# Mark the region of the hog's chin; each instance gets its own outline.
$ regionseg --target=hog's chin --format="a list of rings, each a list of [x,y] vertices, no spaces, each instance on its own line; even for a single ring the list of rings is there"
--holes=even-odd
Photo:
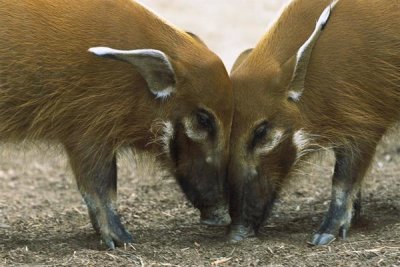
[[[228,235],[228,241],[235,242],[239,242],[248,238],[256,236],[261,228],[265,225],[269,217],[276,198],[276,192],[272,192],[268,195],[270,196],[263,206],[259,206],[258,208],[254,209],[249,209],[244,213],[242,213],[242,216],[247,214],[247,216],[243,216],[241,220],[233,221],[230,227]]]
[[[219,194],[219,192],[213,191],[212,188],[204,189],[200,191],[196,189],[197,186],[190,183],[188,178],[187,180],[182,176],[177,176],[177,179],[183,191],[188,199],[193,205],[195,207],[199,209],[201,214],[200,219],[200,223],[205,225],[216,226],[224,226],[229,225],[231,221],[226,201],[220,199],[223,197],[214,197]]]
[[[200,209],[201,216],[200,219],[200,223],[205,225],[212,226],[226,226],[230,224],[231,220],[226,205],[221,204],[214,207]]]

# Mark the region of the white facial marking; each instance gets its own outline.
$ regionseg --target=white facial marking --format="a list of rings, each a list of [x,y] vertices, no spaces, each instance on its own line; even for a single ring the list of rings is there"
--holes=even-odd
[[[256,149],[256,153],[259,154],[266,154],[272,151],[283,139],[284,131],[280,129],[276,129],[273,134],[272,140],[264,145],[263,147],[259,148]]]
[[[206,159],[206,162],[209,164],[211,164],[213,161],[212,157],[210,156],[209,155]]]
[[[191,139],[196,142],[200,142],[204,141],[207,137],[207,133],[203,131],[201,131],[195,130],[193,124],[191,120],[186,118],[183,122],[184,123],[185,131],[186,135]]]
[[[307,134],[301,129],[297,131],[296,131],[293,136],[293,142],[295,145],[298,151],[304,150],[306,148],[310,141],[307,137]]]
[[[174,135],[174,129],[171,122],[169,121],[165,121],[167,122],[163,122],[162,130],[162,134],[160,139],[165,153],[169,154],[170,148],[170,143]]]
[[[295,91],[289,91],[289,98],[296,102],[298,102],[299,101],[302,94],[301,92]]]
[[[171,86],[168,87],[163,90],[159,92],[155,93],[157,99],[165,100],[166,99],[175,91],[175,88]]]

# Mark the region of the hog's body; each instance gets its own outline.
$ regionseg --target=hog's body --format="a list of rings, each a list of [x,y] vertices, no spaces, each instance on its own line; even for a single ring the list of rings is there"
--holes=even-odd
[[[216,183],[226,161],[227,149],[232,113],[232,96],[229,78],[221,61],[201,42],[194,36],[174,28],[135,2],[128,0],[93,0],[89,1],[71,0],[22,0],[18,1],[1,1],[0,6],[0,137],[4,140],[16,141],[29,140],[42,140],[62,143],[66,149],[81,192],[87,204],[93,225],[99,231],[109,247],[113,248],[115,243],[131,242],[132,238],[121,224],[115,208],[116,190],[116,167],[115,152],[122,147],[133,147],[163,155],[161,159],[176,177],[191,201],[201,210],[212,210],[212,201],[201,200],[198,184],[207,175]],[[206,126],[199,126],[199,112],[212,121],[217,132],[212,140]],[[96,46],[110,46],[124,51],[101,48],[92,49],[92,53],[105,57],[118,58],[133,64],[101,59],[88,52],[88,48]],[[202,133],[203,139],[194,141],[188,133]],[[217,183],[212,189],[207,189],[208,197],[221,189]],[[188,168],[195,160],[202,173]]]
[[[306,0],[295,0],[286,9],[271,29],[251,52],[246,52],[237,62],[231,76],[234,87],[235,101],[235,112],[231,140],[241,140],[231,144],[232,159],[229,172],[231,188],[231,215],[233,222],[231,237],[236,240],[252,234],[261,225],[271,208],[273,202],[290,173],[301,165],[302,157],[320,148],[333,148],[337,160],[333,177],[332,200],[326,218],[311,242],[316,245],[326,244],[332,241],[339,230],[342,236],[346,236],[353,213],[359,214],[360,205],[359,200],[361,183],[373,157],[377,144],[389,128],[400,119],[400,1],[352,0],[340,0],[332,5],[332,14],[325,24],[315,24],[324,9],[332,1]]]

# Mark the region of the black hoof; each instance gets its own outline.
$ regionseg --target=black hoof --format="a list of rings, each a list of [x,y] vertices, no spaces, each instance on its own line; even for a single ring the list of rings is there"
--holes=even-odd
[[[246,227],[242,225],[232,225],[230,231],[228,235],[228,241],[231,242],[236,243],[244,240],[250,237],[254,237],[255,235],[255,231],[251,228],[253,227]]]
[[[230,223],[230,219],[228,218],[210,218],[208,219],[201,219],[200,222],[201,224],[209,226],[228,226]]]
[[[114,250],[115,248],[119,246],[123,246],[125,244],[133,243],[134,241],[132,236],[127,232],[126,232],[122,235],[117,236],[115,233],[107,234],[108,235],[102,234],[102,237],[107,246],[110,250]]]
[[[101,232],[102,239],[110,250],[114,250],[117,246],[122,246],[125,244],[133,243],[134,241],[132,235],[128,233],[125,229],[121,229],[119,230],[114,232],[102,231]]]
[[[109,216],[107,225],[102,225],[100,228],[100,233],[102,237],[102,238],[108,247],[109,249],[114,250],[116,246],[122,246],[125,244],[131,243],[135,242],[131,234],[127,231],[125,229],[120,220],[119,216],[115,214],[111,214],[113,215]]]
[[[334,235],[325,233],[320,233],[322,234],[315,234],[310,244],[316,246],[328,245],[333,242],[336,238]]]

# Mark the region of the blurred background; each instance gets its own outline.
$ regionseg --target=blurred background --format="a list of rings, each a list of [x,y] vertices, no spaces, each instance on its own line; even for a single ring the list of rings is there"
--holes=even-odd
[[[139,2],[151,9],[157,14],[165,18],[172,23],[180,28],[194,33],[204,40],[207,45],[222,58],[228,70],[230,70],[237,56],[244,50],[253,47],[267,30],[269,25],[277,18],[280,9],[285,6],[288,0],[269,0],[265,1],[255,0],[219,0],[215,1],[193,0],[140,0]]]

